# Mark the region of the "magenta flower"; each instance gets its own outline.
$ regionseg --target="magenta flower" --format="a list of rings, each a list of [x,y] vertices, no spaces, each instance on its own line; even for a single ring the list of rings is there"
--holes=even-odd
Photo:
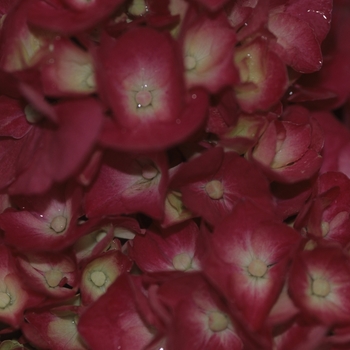
[[[85,199],[85,209],[88,217],[128,214],[139,211],[152,217],[160,219],[163,217],[165,197],[168,180],[167,165],[164,153],[146,154],[128,154],[109,152],[104,157],[101,169],[95,181],[87,193]]]
[[[209,254],[202,257],[203,269],[215,286],[219,288],[225,296],[234,312],[239,311],[244,321],[254,330],[261,329],[271,309],[282,289],[289,261],[300,239],[298,233],[277,220],[271,212],[263,211],[247,201],[238,203],[230,215],[217,226],[212,234],[207,234],[207,247],[211,247]]]
[[[322,163],[322,158],[320,154],[323,146],[323,133],[318,124],[309,114],[307,110],[299,106],[292,106],[283,112],[282,119],[272,120],[270,122],[251,153],[251,157],[261,165],[262,169],[271,180],[286,183],[295,183],[312,177],[319,169]]]
[[[97,60],[96,72],[98,89],[112,109],[115,122],[105,125],[109,128],[103,133],[102,142],[110,147],[132,151],[146,151],[164,148],[181,141],[199,127],[205,117],[206,95],[201,91],[195,91],[188,93],[184,90],[183,69],[178,45],[168,36],[148,28],[134,28],[116,39],[105,36],[102,41]]]
[[[201,216],[204,220],[213,225],[217,224],[232,211],[236,204],[242,199],[249,199],[254,200],[257,205],[273,210],[273,204],[268,189],[268,184],[265,179],[253,165],[233,152],[224,153],[222,148],[215,148],[208,151],[179,167],[170,184],[171,187],[181,192],[183,204],[194,213]]]
[[[23,252],[47,252],[48,249],[58,251],[63,249],[74,243],[77,238],[84,234],[86,229],[84,225],[78,225],[78,219],[81,215],[81,190],[77,188],[66,188],[58,187],[53,189],[44,196],[39,197],[35,200],[25,197],[19,197],[12,203],[19,209],[9,208],[0,215],[0,227],[5,231],[5,242],[10,245]]]
[[[200,269],[199,256],[201,253],[198,241],[199,239],[199,230],[197,226],[193,221],[189,222],[180,226],[160,232],[155,229],[147,230],[144,236],[139,235],[129,242],[128,250],[131,257],[142,271],[147,272],[182,271],[191,271]]]
[[[319,246],[312,250],[306,250],[300,253],[297,259],[294,260],[289,279],[289,288],[291,296],[296,305],[301,309],[304,318],[310,322],[316,322],[328,326],[343,326],[349,324],[349,295],[350,283],[348,278],[350,271],[350,267],[348,257],[337,247],[323,247]]]
[[[101,0],[0,0],[0,348],[71,350],[203,350],[337,350],[350,348],[349,258],[350,248],[350,106],[349,71],[350,45],[347,39],[350,15],[349,0]]]
[[[134,293],[134,286],[131,278],[124,274],[118,278],[96,302],[81,315],[78,325],[79,332],[84,340],[91,349],[98,349],[111,347],[115,349],[120,348],[126,348],[138,350],[144,349],[148,343],[150,343],[153,337],[153,333],[150,323],[149,325],[138,311]],[[141,299],[146,297],[140,292],[136,295]]]

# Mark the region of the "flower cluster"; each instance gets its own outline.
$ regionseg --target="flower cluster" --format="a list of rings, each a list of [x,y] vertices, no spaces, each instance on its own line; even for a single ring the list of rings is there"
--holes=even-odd
[[[0,0],[0,299],[0,349],[79,350],[124,349],[131,350],[258,350],[346,349],[350,347],[350,134],[350,43],[344,34],[350,31],[350,6],[346,0],[153,0]]]

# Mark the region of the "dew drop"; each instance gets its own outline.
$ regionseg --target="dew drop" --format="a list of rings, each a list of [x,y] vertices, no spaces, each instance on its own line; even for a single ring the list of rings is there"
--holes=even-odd
[[[181,124],[181,120],[180,119],[176,119],[176,123],[179,124]]]
[[[192,99],[196,99],[197,97],[197,95],[196,94],[192,94]]]

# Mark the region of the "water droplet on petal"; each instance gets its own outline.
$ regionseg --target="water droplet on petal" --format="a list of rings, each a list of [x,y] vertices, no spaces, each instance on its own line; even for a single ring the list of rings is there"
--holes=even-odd
[[[176,123],[179,124],[181,123],[181,120],[180,119],[176,119]]]
[[[192,94],[192,99],[196,99],[197,97],[197,95],[196,94]]]

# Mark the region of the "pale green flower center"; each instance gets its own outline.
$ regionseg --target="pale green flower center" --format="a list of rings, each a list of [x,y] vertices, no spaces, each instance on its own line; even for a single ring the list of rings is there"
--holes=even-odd
[[[222,182],[218,180],[212,180],[205,185],[205,189],[209,197],[216,200],[220,199],[223,197],[224,189]]]
[[[312,293],[317,296],[321,297],[325,297],[330,293],[331,289],[330,284],[327,280],[319,278],[318,278],[312,281]]]
[[[185,271],[191,268],[192,264],[192,258],[186,253],[180,253],[174,257],[172,262],[175,269],[181,271]]]
[[[210,313],[209,318],[209,327],[211,331],[216,332],[220,332],[224,330],[228,327],[229,321],[227,315],[219,311],[214,311]]]
[[[268,269],[266,264],[262,261],[259,259],[255,259],[253,260],[252,260],[248,267],[248,271],[252,276],[257,277],[262,277],[266,274],[267,270]]]
[[[60,215],[55,217],[54,218],[51,222],[50,227],[50,228],[57,233],[60,233],[64,231],[67,225],[67,220],[64,216]]]
[[[93,271],[90,276],[91,280],[97,287],[101,287],[106,283],[107,277],[104,272],[100,271]]]

